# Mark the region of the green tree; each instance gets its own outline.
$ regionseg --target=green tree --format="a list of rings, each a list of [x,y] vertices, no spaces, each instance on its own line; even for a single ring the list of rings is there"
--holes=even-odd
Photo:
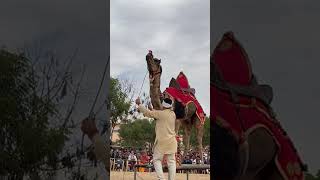
[[[0,145],[0,174],[9,176],[14,179],[22,179],[25,174],[37,174],[44,163],[45,164],[55,169],[58,155],[61,151],[67,138],[67,133],[66,129],[57,128],[49,126],[49,119],[57,113],[56,107],[53,101],[48,96],[42,97],[37,94],[37,78],[29,60],[24,55],[11,53],[5,50],[0,50],[0,102]]]
[[[131,99],[128,99],[129,95],[128,95],[131,91],[131,86],[128,84],[121,84],[119,80],[115,78],[111,78],[110,81],[110,89],[108,99],[107,101],[108,103],[111,115],[110,114],[111,128],[111,136],[113,133],[113,129],[114,131],[115,126],[125,119],[126,119],[131,103]]]
[[[306,173],[305,176],[305,180],[316,180],[319,178],[314,177],[312,174],[308,173]]]
[[[138,119],[131,122],[130,122],[126,124],[121,124],[119,132],[119,135],[121,139],[121,144],[122,146],[126,146],[138,148],[144,148],[147,142],[151,147],[155,138],[155,129],[154,131],[155,125],[155,121],[150,121],[146,119]]]
[[[73,88],[70,68],[73,57],[61,67],[54,54],[47,51],[42,54],[36,54],[36,60],[33,60],[27,50],[24,54],[13,53],[0,48],[0,135],[0,176],[6,176],[10,179],[22,179],[25,175],[29,175],[33,179],[40,179],[40,174],[45,175],[53,174],[58,169],[72,166],[71,157],[63,157],[62,151],[70,133],[70,131],[74,126],[71,116],[76,105],[79,94],[79,90],[82,77],[75,88]],[[60,108],[66,96],[73,101],[64,106],[63,110]],[[67,95],[70,87],[72,90],[72,95]],[[43,63],[37,63],[38,57]]]
[[[320,180],[320,170],[318,170],[316,174],[317,179]]]
[[[309,172],[305,173],[305,180],[320,180],[320,171],[319,169],[315,175],[314,175],[310,173]]]

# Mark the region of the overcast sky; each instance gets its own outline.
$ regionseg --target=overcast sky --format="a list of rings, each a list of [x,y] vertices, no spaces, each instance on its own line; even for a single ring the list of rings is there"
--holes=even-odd
[[[273,87],[274,93],[273,107],[277,114],[280,121],[289,134],[302,157],[313,172],[317,169],[320,169],[320,146],[318,138],[320,135],[320,125],[319,116],[320,98],[319,69],[320,65],[319,56],[320,48],[319,44],[320,38],[320,25],[318,22],[320,18],[320,2],[312,0],[299,1],[297,0],[277,0],[265,1],[245,0],[241,1],[235,0],[214,0],[211,16],[211,50],[215,47],[225,31],[231,30],[235,32],[235,35],[243,45],[250,57],[253,67],[253,71],[257,76],[260,82],[269,84]]]
[[[111,76],[118,77],[135,81],[135,88],[139,90],[147,70],[145,57],[149,49],[153,50],[154,57],[162,59],[162,65],[163,71],[161,81],[161,91],[168,87],[171,77],[176,78],[181,69],[185,73],[189,80],[191,87],[195,88],[197,98],[207,114],[209,114],[209,78],[210,70],[209,66],[210,40],[210,23],[209,25],[210,11],[209,0],[198,1],[194,0],[158,0],[154,1],[146,0],[113,0],[110,4],[111,15],[110,22],[111,70]],[[149,81],[147,78],[144,85],[145,92],[149,93]]]

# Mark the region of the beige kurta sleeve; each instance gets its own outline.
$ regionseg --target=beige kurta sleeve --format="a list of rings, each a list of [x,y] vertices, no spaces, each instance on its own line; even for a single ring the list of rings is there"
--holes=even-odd
[[[144,116],[151,118],[159,119],[159,117],[160,111],[156,110],[153,110],[151,111],[143,106],[144,105],[139,105],[138,108],[139,111],[143,113]]]
[[[94,145],[94,152],[98,160],[100,160],[105,166],[107,169],[109,162],[108,153],[109,153],[108,151],[106,142],[103,139],[101,135],[97,134],[92,138],[92,141]]]

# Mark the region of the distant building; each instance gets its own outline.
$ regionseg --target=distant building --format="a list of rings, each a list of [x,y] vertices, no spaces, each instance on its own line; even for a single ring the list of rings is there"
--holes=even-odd
[[[119,124],[115,126],[112,134],[112,138],[111,139],[112,143],[115,143],[120,140],[119,133],[120,128],[120,124]]]

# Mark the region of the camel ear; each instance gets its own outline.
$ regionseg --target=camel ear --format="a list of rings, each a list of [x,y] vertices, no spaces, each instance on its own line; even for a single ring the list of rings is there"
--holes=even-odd
[[[177,79],[171,78],[169,85],[169,87],[171,87],[179,89],[181,88],[177,81],[175,80]]]

